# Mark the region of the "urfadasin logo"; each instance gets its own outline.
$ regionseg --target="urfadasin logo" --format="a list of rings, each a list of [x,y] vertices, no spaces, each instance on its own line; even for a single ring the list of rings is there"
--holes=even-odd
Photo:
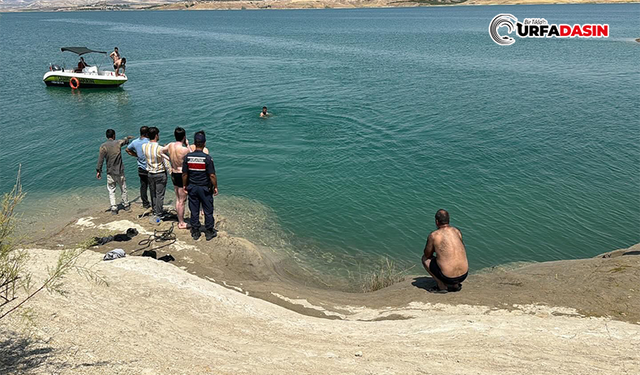
[[[516,40],[508,36],[503,36],[499,34],[498,29],[503,26],[506,27],[509,34],[514,31],[515,27],[515,23],[517,23],[517,18],[510,14],[499,14],[493,18],[489,26],[489,32],[494,42],[500,45],[512,45]]]
[[[489,33],[494,42],[501,46],[514,44],[516,40],[508,36],[501,35],[498,30],[502,27],[506,27],[508,33],[511,34],[515,29],[517,37],[526,38],[600,38],[609,36],[609,24],[576,24],[572,25],[566,24],[549,24],[545,18],[525,18],[523,22],[519,22],[516,17],[510,14],[499,14],[493,18],[489,26]]]

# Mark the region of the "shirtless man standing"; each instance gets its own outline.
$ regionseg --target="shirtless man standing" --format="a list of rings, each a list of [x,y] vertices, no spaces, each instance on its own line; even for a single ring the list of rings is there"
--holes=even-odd
[[[468,274],[468,264],[465,247],[462,238],[461,232],[456,228],[449,225],[449,214],[446,210],[440,209],[435,216],[435,223],[438,229],[434,231],[429,235],[422,259],[422,264],[428,272],[437,282],[437,286],[429,290],[438,293],[456,292],[462,288],[461,284],[466,278]]]
[[[123,76],[125,72],[125,69],[124,65],[126,64],[126,59],[121,57],[119,52],[118,47],[114,47],[114,51],[109,55],[113,60],[113,65],[116,77],[117,76],[119,75],[119,70],[122,66],[123,72]]]
[[[162,152],[168,154],[169,156],[171,167],[171,178],[173,183],[176,196],[176,208],[178,219],[178,229],[186,229],[187,226],[184,220],[185,203],[187,198],[187,192],[183,189],[182,168],[185,156],[191,151],[186,137],[186,133],[184,129],[180,127],[176,127],[174,134],[176,141],[169,144],[163,147]]]

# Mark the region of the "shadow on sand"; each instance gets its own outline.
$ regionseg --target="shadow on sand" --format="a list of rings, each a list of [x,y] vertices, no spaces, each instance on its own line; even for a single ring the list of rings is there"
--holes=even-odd
[[[8,334],[7,337],[0,339],[0,374],[19,373],[23,373],[28,372],[41,366],[53,356],[53,348],[46,346],[36,345],[32,339],[18,336],[14,334]]]
[[[429,277],[415,277],[411,284],[417,288],[424,289],[422,290],[428,291],[432,288],[437,286],[436,282],[433,278]]]
[[[72,370],[79,368],[111,366],[113,364],[108,361],[101,361],[80,363],[73,366],[55,359],[56,350],[44,343],[27,336],[22,336],[12,332],[8,332],[0,329],[0,336],[6,336],[0,339],[0,374],[17,374],[30,373],[35,370],[46,367],[46,373],[58,373],[66,369]]]

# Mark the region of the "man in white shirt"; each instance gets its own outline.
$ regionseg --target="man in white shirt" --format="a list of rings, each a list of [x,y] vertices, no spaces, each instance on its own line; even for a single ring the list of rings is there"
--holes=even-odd
[[[158,145],[159,135],[159,129],[156,127],[150,127],[148,132],[149,136],[149,142],[142,145],[142,149],[144,153],[146,161],[148,176],[150,193],[152,197],[153,207],[153,214],[157,217],[162,218],[164,211],[163,207],[167,181],[167,165],[166,156],[162,151],[162,146]]]

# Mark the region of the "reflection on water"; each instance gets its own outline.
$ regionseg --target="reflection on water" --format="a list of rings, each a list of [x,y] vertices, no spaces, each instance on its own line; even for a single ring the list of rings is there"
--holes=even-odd
[[[318,245],[312,246],[296,240],[294,234],[283,228],[275,212],[267,206],[255,200],[237,196],[223,195],[215,198],[215,213],[217,220],[217,227],[233,236],[247,239],[259,248],[261,252],[276,262],[285,259],[294,259],[304,274],[307,282],[322,280],[323,285],[346,288],[350,281],[360,281],[360,276],[376,269],[380,259],[362,254],[358,256],[336,256],[336,251],[322,251]],[[29,193],[20,205],[18,214],[21,219],[17,232],[27,243],[45,237],[57,232],[70,223],[74,222],[79,218],[93,216],[96,212],[110,210],[107,189],[102,185],[91,188],[68,189],[57,193]],[[130,178],[127,182],[131,203],[140,203],[136,181]],[[175,199],[173,189],[168,189],[165,199],[165,208],[174,209]],[[405,262],[400,262],[399,269],[407,269],[410,265]],[[289,270],[289,275],[294,275],[294,270]]]
[[[47,95],[54,100],[67,104],[71,97],[75,103],[93,106],[96,105],[114,105],[118,107],[129,105],[129,95],[126,90],[121,86],[117,88],[81,88],[73,90],[67,87],[61,87],[47,86],[46,91]]]

